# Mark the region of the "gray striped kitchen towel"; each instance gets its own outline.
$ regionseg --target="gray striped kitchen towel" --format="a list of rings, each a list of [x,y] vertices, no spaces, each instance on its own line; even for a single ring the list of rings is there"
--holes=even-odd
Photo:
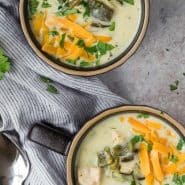
[[[66,176],[65,163],[66,158],[59,154],[51,151],[43,147],[30,142],[27,138],[28,133],[33,123],[42,120],[44,120],[58,127],[64,128],[73,133],[77,132],[84,122],[99,112],[113,106],[128,102],[111,92],[100,80],[94,77],[90,78],[84,78],[67,75],[57,71],[47,65],[35,55],[26,42],[21,29],[19,21],[18,8],[18,0],[0,0],[0,46],[4,49],[6,54],[11,58],[11,71],[7,73],[4,79],[0,81],[0,114],[2,118],[0,122],[0,131],[9,131],[14,130],[19,136],[22,149],[26,151],[31,163],[31,171],[25,183],[27,185],[62,185],[66,184]],[[59,94],[52,94],[46,91],[46,85],[40,80],[39,75],[46,76],[53,80],[55,87],[59,90]]]

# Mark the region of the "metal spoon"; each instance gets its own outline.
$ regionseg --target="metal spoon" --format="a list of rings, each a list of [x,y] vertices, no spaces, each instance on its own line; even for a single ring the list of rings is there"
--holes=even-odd
[[[0,185],[22,185],[27,176],[29,172],[30,166],[29,161],[26,154],[22,152],[19,149],[15,144],[10,141],[6,135],[6,134],[1,133],[3,134],[0,134]]]

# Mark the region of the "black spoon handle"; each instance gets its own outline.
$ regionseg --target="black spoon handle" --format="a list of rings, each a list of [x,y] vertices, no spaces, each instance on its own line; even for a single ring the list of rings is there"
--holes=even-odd
[[[29,136],[28,136],[31,141],[43,146],[49,149],[59,153],[66,156],[68,153],[69,148],[71,143],[72,137],[65,131],[59,128],[56,128],[47,124],[43,123],[36,123],[32,128],[29,133]]]

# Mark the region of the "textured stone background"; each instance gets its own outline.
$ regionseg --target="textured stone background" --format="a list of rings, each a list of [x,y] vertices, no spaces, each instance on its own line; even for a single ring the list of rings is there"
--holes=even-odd
[[[147,34],[142,45],[135,55],[125,64],[121,67],[99,77],[112,89],[112,90],[123,97],[127,98],[132,102],[136,104],[143,104],[153,106],[161,109],[169,113],[176,119],[185,125],[185,76],[182,74],[185,73],[185,0],[151,0],[151,9],[150,22]],[[180,82],[178,90],[171,92],[168,86],[178,79]]]

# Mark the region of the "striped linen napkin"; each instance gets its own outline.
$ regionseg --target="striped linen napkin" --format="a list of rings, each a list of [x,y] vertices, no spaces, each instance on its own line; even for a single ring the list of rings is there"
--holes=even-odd
[[[1,117],[0,126],[0,131],[14,131],[19,138],[21,144],[20,147],[27,152],[27,154],[31,163],[31,170],[29,175],[25,182],[25,185],[62,185],[66,184],[66,173],[65,166],[66,158],[59,154],[49,150],[43,147],[30,142],[27,138],[28,133],[33,124],[38,121],[44,120],[58,127],[64,128],[73,133],[77,132],[84,122],[99,112],[108,108],[128,102],[122,98],[112,93],[97,77],[87,78],[77,77],[64,74],[55,70],[46,64],[39,58],[35,54],[26,42],[20,26],[18,11],[18,0],[0,0],[0,47],[2,47],[11,60],[11,70],[0,82],[0,113]],[[48,77],[53,80],[53,84],[58,90],[60,94],[53,94],[47,91],[46,90],[46,85],[40,80],[40,75]]]

